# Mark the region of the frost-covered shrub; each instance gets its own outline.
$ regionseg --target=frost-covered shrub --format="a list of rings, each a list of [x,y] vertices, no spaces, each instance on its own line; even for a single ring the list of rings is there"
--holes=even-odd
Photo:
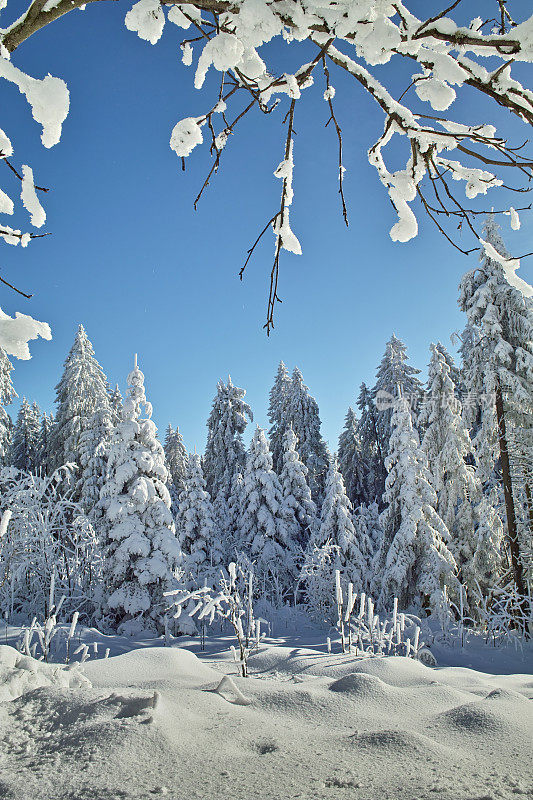
[[[254,618],[253,603],[253,573],[246,574],[239,564],[232,562],[228,565],[228,572],[221,571],[216,591],[206,586],[191,592],[179,589],[166,592],[164,596],[172,598],[171,607],[174,611],[173,617],[179,620],[183,612],[190,618],[197,616],[198,620],[211,624],[218,618],[229,622],[237,639],[239,650],[239,658],[234,648],[234,659],[240,666],[241,677],[248,677],[247,665],[250,654],[258,645],[261,639],[260,622]]]
[[[70,499],[72,491],[72,472],[68,465],[47,476],[39,476],[7,467],[0,470],[0,502],[2,511],[9,509],[12,515],[6,531],[0,542],[0,609],[11,617],[15,615],[24,620],[31,620],[34,616],[45,618],[49,612],[50,584],[54,580],[56,596],[65,596],[62,609],[66,617],[78,610],[83,619],[90,620],[93,614],[94,587],[100,574],[100,560],[95,532],[80,506]]]

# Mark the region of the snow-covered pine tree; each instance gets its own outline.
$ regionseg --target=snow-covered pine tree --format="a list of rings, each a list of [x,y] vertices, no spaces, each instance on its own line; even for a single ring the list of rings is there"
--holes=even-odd
[[[38,404],[35,400],[30,408],[33,415],[34,422],[33,422],[35,442],[34,448],[35,450],[33,472],[40,472],[41,468],[41,464],[40,460],[41,456],[40,447],[41,433],[42,417],[42,413]]]
[[[295,572],[295,554],[290,545],[289,529],[292,521],[284,517],[282,505],[283,501],[279,480],[273,469],[271,453],[263,430],[257,427],[248,450],[240,498],[240,540],[242,547],[254,564],[257,591],[266,599],[279,605],[293,591]]]
[[[56,388],[56,401],[58,405],[53,432],[52,466],[56,468],[67,462],[78,462],[78,452],[80,436],[87,426],[92,415],[96,411],[109,412],[109,398],[107,380],[102,368],[94,356],[94,350],[82,325],[79,325],[72,348],[65,362],[63,374]],[[74,499],[78,498],[80,489],[76,489]]]
[[[428,371],[428,390],[419,415],[419,420],[425,431],[421,444],[421,448],[427,456],[432,486],[437,493],[438,501],[437,509],[453,538],[457,531],[461,515],[459,508],[468,498],[474,503],[480,501],[481,487],[472,466],[468,465],[465,460],[472,452],[471,440],[461,415],[461,405],[455,394],[455,388],[446,359],[436,345],[430,344],[431,358]]]
[[[304,384],[302,374],[298,367],[294,367],[286,407],[286,422],[291,424],[297,439],[297,450],[301,460],[309,471],[308,480],[314,502],[320,507],[323,499],[327,471],[329,464],[329,456],[326,445],[320,433],[321,424],[318,405],[315,399],[310,395],[308,387]]]
[[[273,386],[270,392],[269,399],[268,418],[271,426],[269,430],[269,439],[273,462],[274,470],[280,475],[282,468],[283,439],[287,426],[287,402],[290,390],[291,383],[291,379],[287,369],[283,361],[280,361]]]
[[[366,503],[376,502],[381,505],[386,475],[385,463],[386,451],[382,452],[378,424],[379,413],[371,392],[363,381],[357,403],[360,413],[360,418],[358,424],[358,430],[364,462],[367,468],[366,480],[367,492]]]
[[[37,408],[35,402],[32,407],[24,396],[18,415],[13,434],[11,457],[13,466],[21,470],[29,472],[36,472],[38,468],[39,454],[39,445],[40,423],[38,407]]]
[[[455,360],[449,352],[445,345],[438,341],[435,346],[444,358],[449,368],[449,374],[455,388],[455,393],[460,401],[459,391],[461,380],[461,369],[455,364]]]
[[[179,497],[185,486],[185,476],[187,472],[187,467],[188,455],[183,440],[183,438],[177,426],[174,430],[169,423],[166,431],[164,447],[167,464],[170,474],[170,491],[174,514],[177,510],[179,502]]]
[[[491,450],[498,455],[505,503],[507,528],[506,538],[514,583],[520,595],[526,594],[524,561],[520,546],[516,508],[518,483],[523,485],[525,494],[533,492],[528,471],[522,469],[521,449],[530,453],[533,449],[533,302],[516,285],[518,280],[514,274],[512,265],[505,265],[510,256],[504,244],[493,215],[488,215],[484,228],[484,249],[481,259],[481,266],[466,274],[461,281],[459,303],[471,326],[478,326],[481,336],[478,348],[482,348],[482,366],[484,398],[481,430],[476,439],[476,452]],[[515,430],[525,446],[516,452],[510,451],[510,445],[515,439]]]
[[[242,504],[242,495],[244,479],[243,473],[237,472],[233,477],[229,499],[227,501],[221,491],[215,499],[214,506],[215,521],[219,535],[225,547],[225,562],[242,561],[243,548],[244,544],[241,539],[240,526],[240,519]]]
[[[8,465],[11,457],[10,454],[13,431],[13,424],[11,419],[4,406],[12,403],[17,396],[13,386],[11,375],[13,367],[5,351],[0,346],[0,466]]]
[[[92,414],[84,425],[79,438],[78,449],[78,461],[80,468],[80,474],[78,478],[78,492],[80,504],[89,518],[93,522],[102,516],[103,511],[100,501],[101,491],[106,481],[109,449],[113,431],[112,412],[108,403],[102,408],[98,409]]]
[[[378,504],[375,502],[368,504],[361,504],[356,510],[353,516],[353,522],[359,549],[365,561],[365,568],[364,572],[365,582],[363,588],[365,592],[371,592],[374,576],[374,563],[380,548],[383,537],[383,530],[381,524]]]
[[[413,427],[411,411],[407,399],[400,397],[395,401],[391,427],[390,448],[386,463],[388,474],[386,481],[385,501],[388,505],[382,516],[384,535],[381,548],[376,560],[374,591],[380,583],[379,605],[383,608],[391,607],[394,596],[398,598],[401,610],[411,607],[435,610],[441,605],[443,587],[450,582],[456,565],[446,543],[449,538],[449,532],[436,510],[437,496],[431,485],[426,456],[419,446],[418,434]]]
[[[207,442],[203,462],[203,470],[207,488],[213,500],[222,489],[225,499],[229,499],[233,477],[236,472],[243,471],[246,458],[246,454],[242,439],[248,420],[253,421],[252,411],[244,400],[245,390],[233,385],[230,376],[227,384],[219,381],[211,412],[207,422],[208,432]]]
[[[168,477],[163,448],[156,436],[158,430],[150,418],[152,409],[145,396],[144,377],[135,360],[134,370],[128,375],[128,389],[123,408],[122,421],[114,428],[109,451],[107,479],[101,493],[105,511],[105,526],[106,530],[104,584],[105,615],[109,624],[120,632],[132,634],[142,629],[161,630],[165,604],[162,592],[172,587],[175,570],[181,559],[181,553],[170,508],[170,496],[166,485]]]
[[[346,492],[342,476],[338,469],[336,462],[332,460],[328,469],[325,496],[321,511],[320,522],[315,534],[309,542],[309,550],[331,546],[335,548],[334,569],[340,569],[345,581],[353,583],[354,589],[358,593],[363,590],[366,584],[366,561],[360,549],[352,517],[352,507]]]
[[[337,456],[339,469],[343,477],[347,495],[355,509],[368,498],[368,489],[366,483],[369,472],[369,466],[365,459],[360,438],[359,424],[355,413],[350,406],[345,417],[345,426],[339,437]]]
[[[421,371],[406,363],[408,359],[405,343],[393,334],[391,338],[386,345],[385,352],[377,371],[376,383],[372,391],[372,395],[377,411],[377,430],[381,454],[388,454],[394,400],[399,397],[399,392],[409,403],[412,410],[416,413],[418,406],[424,395],[423,387],[417,376]],[[382,493],[384,489],[383,483],[380,487]]]
[[[293,549],[305,548],[315,528],[317,511],[311,496],[311,492],[307,480],[308,470],[300,459],[297,450],[297,440],[290,424],[283,437],[282,468],[280,476],[280,481],[282,493],[282,516],[288,520],[295,520],[291,531],[293,542]]]
[[[113,428],[120,421],[122,417],[123,405],[122,396],[118,384],[116,384],[114,389],[109,395],[112,418]]]
[[[44,412],[41,420],[40,431],[38,448],[39,454],[38,458],[40,469],[43,474],[51,474],[50,455],[52,444],[52,431],[54,424],[54,418],[52,414],[48,415]]]
[[[472,444],[461,413],[461,405],[456,396],[448,362],[437,346],[431,345],[431,359],[429,367],[428,391],[418,419],[426,429],[421,445],[428,461],[431,485],[438,495],[437,510],[450,533],[449,548],[457,563],[459,580],[466,586],[472,615],[476,613],[474,598],[477,592],[474,564],[481,563],[480,584],[487,588],[489,581],[496,585],[501,559],[498,555],[501,538],[501,523],[488,499],[483,497],[481,483],[473,467],[466,462],[472,451]],[[486,524],[489,517],[495,526],[492,534],[488,535]]]
[[[183,566],[191,590],[203,586],[206,579],[209,586],[223,565],[223,556],[222,545],[218,538],[215,526],[211,499],[205,487],[205,482],[202,471],[200,455],[189,454],[184,479],[184,486],[179,498],[179,506],[176,518],[176,531],[184,556]]]

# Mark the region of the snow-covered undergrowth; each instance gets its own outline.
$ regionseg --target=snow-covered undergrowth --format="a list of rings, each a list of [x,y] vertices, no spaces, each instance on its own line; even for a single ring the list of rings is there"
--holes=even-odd
[[[92,658],[80,668],[39,663],[4,645],[0,649],[0,797],[69,800],[167,797],[224,800],[287,798],[349,798],[353,800],[428,800],[436,797],[451,800],[509,800],[526,796],[531,783],[530,743],[533,732],[533,680],[530,673],[532,653],[471,643],[467,649],[440,646],[441,663],[465,663],[495,653],[491,671],[511,674],[490,674],[461,666],[430,667],[405,657],[362,657],[341,653],[338,640],[328,655],[324,636],[318,630],[267,640],[249,660],[250,678],[239,678],[229,650],[231,636],[208,637],[202,653],[200,638],[183,637],[164,648],[162,639],[139,641],[105,636],[90,628],[78,633],[85,644],[97,640],[99,653],[110,647],[111,658]],[[5,640],[15,643],[20,629],[9,628]]]

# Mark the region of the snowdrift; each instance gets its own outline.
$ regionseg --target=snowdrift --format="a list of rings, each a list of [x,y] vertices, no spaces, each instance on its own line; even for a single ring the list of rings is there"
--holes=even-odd
[[[79,670],[37,663],[8,647],[0,647],[0,797],[10,800],[109,800],[162,797],[183,800],[206,798],[213,800],[343,798],[354,800],[435,800],[509,800],[527,796],[531,786],[531,760],[533,679],[526,675],[494,676],[463,668],[432,669],[402,657],[357,659],[280,646],[266,649],[255,657],[255,678],[227,677],[228,663],[222,663],[222,672],[181,648],[148,648],[85,664],[83,677]]]

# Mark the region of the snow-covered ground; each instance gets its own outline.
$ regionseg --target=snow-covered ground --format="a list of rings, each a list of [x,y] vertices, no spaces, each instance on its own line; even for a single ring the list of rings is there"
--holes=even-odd
[[[133,641],[84,629],[81,641],[97,641],[99,657],[110,647],[111,658],[91,658],[83,667],[67,669],[26,658],[9,646],[15,642],[19,630],[11,628],[0,639],[9,643],[0,647],[0,799],[5,800],[109,800],[162,797],[183,800],[198,798],[213,800],[339,798],[354,800],[499,800],[532,796],[531,746],[533,741],[533,670],[531,649],[521,655],[512,648],[490,648],[480,643],[464,648],[432,647],[442,666],[433,669],[404,657],[358,657],[327,652],[324,635],[312,630],[268,640],[250,660],[251,678],[238,678],[229,651],[231,636],[209,637],[203,653],[198,639],[181,638],[165,648],[162,641]],[[478,671],[483,662],[492,673]]]

